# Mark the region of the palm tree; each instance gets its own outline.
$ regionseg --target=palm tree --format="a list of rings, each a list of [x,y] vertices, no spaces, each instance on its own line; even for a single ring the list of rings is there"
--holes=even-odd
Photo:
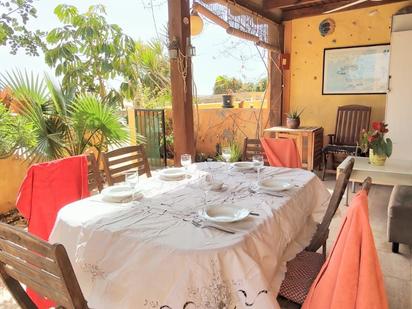
[[[122,69],[125,81],[121,84],[121,93],[128,99],[134,102],[137,106],[150,104],[150,101],[160,101],[170,99],[170,73],[169,62],[164,50],[163,43],[159,40],[154,40],[146,44],[140,41],[136,42],[134,53],[130,54]]]
[[[121,145],[128,141],[127,127],[122,124],[120,115],[114,106],[103,103],[98,96],[91,94],[74,95],[73,93],[64,93],[60,86],[56,86],[49,77],[42,78],[26,72],[16,71],[0,75],[0,88],[10,88],[15,98],[19,103],[19,112],[24,119],[32,125],[35,142],[26,147],[26,154],[33,161],[46,161],[81,154],[93,148],[97,151],[98,159],[102,150],[106,149],[110,144]]]

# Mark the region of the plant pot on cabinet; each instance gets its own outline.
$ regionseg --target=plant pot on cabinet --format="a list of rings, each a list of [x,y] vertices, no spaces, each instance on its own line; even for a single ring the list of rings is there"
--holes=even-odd
[[[387,156],[384,154],[375,154],[372,148],[371,150],[370,148],[369,153],[369,160],[372,165],[379,166],[383,166],[385,163]]]
[[[300,124],[300,118],[286,118],[286,124],[287,128],[291,129],[295,129],[299,128]]]

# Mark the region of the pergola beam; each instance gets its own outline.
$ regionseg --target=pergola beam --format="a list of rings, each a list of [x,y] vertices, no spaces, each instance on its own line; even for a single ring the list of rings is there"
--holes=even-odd
[[[175,165],[180,165],[180,158],[181,154],[186,153],[191,154],[194,159],[195,153],[194,122],[193,116],[192,93],[192,79],[191,60],[187,54],[187,47],[190,42],[190,7],[189,0],[168,0],[168,16],[169,20],[168,29],[170,42],[176,41],[179,49],[177,59],[170,59],[171,80],[173,129],[174,135]]]
[[[346,1],[341,1],[332,3],[324,4],[302,8],[297,7],[297,8],[289,10],[284,10],[282,14],[282,20],[284,21],[291,20],[297,18],[312,16],[321,15],[325,12],[338,8],[342,6],[354,2],[349,0],[344,0]],[[385,4],[400,2],[408,2],[405,0],[383,0],[378,2],[372,2],[368,1],[338,11],[334,13],[337,13],[352,10],[369,7],[378,6]]]
[[[276,25],[274,26],[279,26],[278,22],[274,20],[274,18],[269,15],[265,13],[265,11],[259,8],[252,6],[251,6],[249,2],[244,0],[236,0],[238,1],[230,0],[204,0],[205,3],[219,3],[219,4],[231,6],[236,7],[242,10],[247,14],[258,17],[259,18],[266,23]]]
[[[315,3],[319,3],[321,1],[317,0],[264,0],[263,4],[263,8],[266,9],[274,9],[278,8],[278,9],[296,6],[298,5],[302,5]]]

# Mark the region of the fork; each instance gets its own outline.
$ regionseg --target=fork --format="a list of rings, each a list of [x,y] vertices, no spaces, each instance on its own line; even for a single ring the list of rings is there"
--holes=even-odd
[[[231,230],[232,229],[227,229],[220,226],[202,222],[194,220],[192,220],[192,224],[195,226],[199,228],[212,228],[231,234],[235,234],[235,231]]]

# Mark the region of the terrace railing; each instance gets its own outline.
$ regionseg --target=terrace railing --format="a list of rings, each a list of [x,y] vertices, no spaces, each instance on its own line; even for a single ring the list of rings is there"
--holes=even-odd
[[[166,136],[165,110],[163,109],[134,109],[135,117],[136,132],[147,138],[145,148],[151,170],[153,169],[167,166]]]

